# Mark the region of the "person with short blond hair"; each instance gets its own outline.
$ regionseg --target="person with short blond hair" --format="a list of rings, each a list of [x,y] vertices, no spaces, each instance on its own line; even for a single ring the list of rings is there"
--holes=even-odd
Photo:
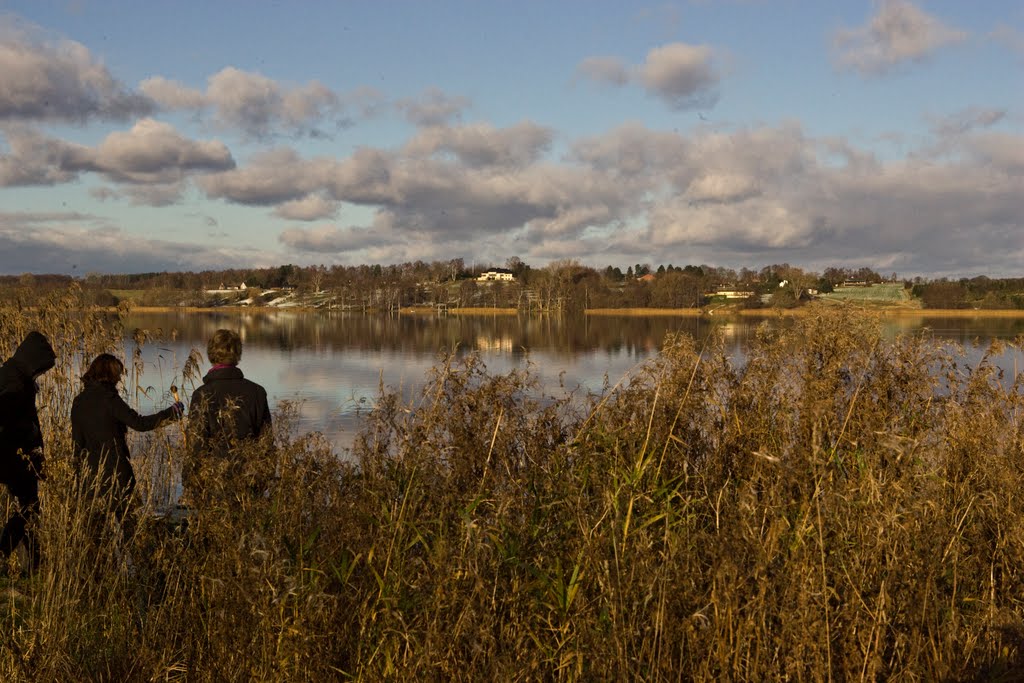
[[[242,442],[270,439],[271,416],[266,391],[262,386],[246,378],[238,367],[242,354],[242,343],[238,333],[227,329],[218,329],[210,339],[207,348],[207,354],[212,366],[203,379],[203,383],[192,395],[189,413],[190,457],[183,472],[183,484],[187,498],[197,498],[204,487],[198,473],[204,458],[226,460],[228,476],[239,476],[245,469],[245,463],[236,462],[232,452]]]
[[[241,359],[242,351],[242,344],[239,335],[228,329],[218,329],[210,339],[207,346],[207,354],[210,361],[214,365],[237,366]]]

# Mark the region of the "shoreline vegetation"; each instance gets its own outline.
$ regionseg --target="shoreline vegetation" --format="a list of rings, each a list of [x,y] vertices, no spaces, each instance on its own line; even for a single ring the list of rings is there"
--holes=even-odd
[[[417,315],[443,310],[458,315],[505,315],[509,309],[532,314],[575,315],[586,311],[621,310],[677,311],[649,315],[683,315],[680,310],[699,309],[711,317],[742,310],[798,310],[814,305],[852,306],[890,311],[907,309],[1024,311],[1024,278],[976,276],[955,278],[899,278],[896,272],[886,276],[866,267],[829,267],[819,273],[786,264],[774,264],[755,270],[689,264],[685,266],[638,264],[622,269],[614,266],[598,269],[566,258],[535,269],[515,256],[502,268],[455,259],[445,261],[299,267],[291,264],[262,268],[123,274],[90,274],[84,277],[53,274],[0,275],[0,293],[27,306],[48,291],[79,285],[92,303],[103,306],[134,305],[181,307],[191,309],[244,307],[306,310],[313,309]]]
[[[658,357],[592,396],[543,397],[529,368],[496,375],[474,354],[441,359],[413,399],[381,390],[345,461],[320,434],[295,434],[287,405],[274,413],[275,449],[242,449],[235,456],[271,477],[257,490],[208,462],[202,472],[214,494],[182,519],[171,509],[185,451],[178,428],[131,436],[139,506],[131,534],[79,489],[67,415],[86,361],[102,350],[128,353],[126,396],[152,383],[123,345],[122,317],[94,314],[74,286],[30,309],[0,302],[0,356],[6,358],[29,329],[46,333],[57,353],[57,366],[40,379],[39,404],[48,462],[38,532],[45,560],[37,572],[23,576],[16,557],[3,570],[0,617],[0,680],[246,681],[251,680],[1020,680],[1024,663],[1024,377],[1005,377],[992,359],[1021,345],[999,342],[970,367],[949,346],[914,334],[885,339],[879,315],[848,307],[821,307],[754,338],[742,365],[734,365],[723,335],[698,345],[689,335],[668,335]],[[173,378],[183,387],[197,380],[185,360]]]
[[[727,317],[731,316],[750,317],[800,316],[818,314],[820,306],[812,304],[801,308],[769,308],[747,309],[736,307],[676,308],[606,308],[584,309],[582,314],[596,316],[653,317],[665,316],[692,317]],[[988,318],[1024,318],[1024,310],[1006,309],[937,309],[911,308],[900,306],[861,306],[854,304],[842,304],[842,308],[852,312],[889,317]],[[161,306],[131,305],[129,310],[141,313],[161,313],[184,312],[194,313],[227,312],[237,313],[250,312],[290,312],[310,313],[317,312],[362,314],[361,310],[347,311],[306,306],[293,306],[287,307],[254,305],[202,307],[192,306]],[[442,313],[448,315],[550,315],[545,312],[532,313],[509,307],[463,307],[447,309]],[[397,313],[408,315],[441,315],[435,307],[401,307]],[[95,309],[111,313],[118,313],[118,307],[99,307]],[[823,304],[832,309],[840,306],[836,304]]]

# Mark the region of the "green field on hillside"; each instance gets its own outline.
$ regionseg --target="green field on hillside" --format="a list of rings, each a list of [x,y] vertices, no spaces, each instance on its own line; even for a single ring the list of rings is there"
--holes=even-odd
[[[905,289],[901,283],[884,283],[865,287],[838,287],[831,293],[821,295],[822,299],[830,300],[864,302],[899,303],[909,302],[911,298],[909,291]]]

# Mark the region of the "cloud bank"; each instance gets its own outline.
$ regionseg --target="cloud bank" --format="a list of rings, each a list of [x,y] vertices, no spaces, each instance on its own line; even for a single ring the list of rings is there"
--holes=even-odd
[[[234,267],[269,266],[277,263],[276,255],[244,247],[218,248],[188,243],[139,238],[111,224],[102,217],[78,213],[56,213],[0,212],[0,265],[4,272],[57,272],[83,274],[90,272],[118,273],[125,272],[151,272],[167,270],[193,271]]]
[[[121,121],[152,114],[156,104],[145,96],[131,91],[118,81],[98,59],[82,44],[68,40],[48,40],[38,31],[8,19],[0,16],[0,121],[44,121],[80,123],[95,119]]]
[[[502,124],[468,118],[473,101],[431,86],[410,97],[392,99],[364,85],[342,92],[315,80],[290,84],[232,66],[219,69],[198,88],[157,75],[143,80],[136,91],[124,85],[85,46],[6,21],[0,28],[0,187],[11,193],[75,183],[115,216],[123,205],[181,207],[184,216],[208,215],[212,206],[244,207],[272,227],[268,250],[228,250],[138,238],[108,217],[26,211],[0,213],[0,271],[83,267],[93,270],[155,270],[282,262],[361,263],[463,257],[499,263],[516,254],[532,264],[571,257],[596,265],[659,262],[747,265],[786,261],[814,267],[854,263],[903,272],[1015,272],[1024,254],[1020,218],[1024,213],[1024,136],[1013,126],[1020,114],[1007,107],[965,103],[961,109],[923,114],[920,132],[886,154],[877,142],[814,134],[798,120],[744,125],[723,121],[678,131],[632,121],[582,137],[530,118]],[[600,96],[616,97],[630,87],[644,91],[664,114],[714,106],[724,82],[721,47],[674,42],[650,48],[635,64],[616,56],[585,56],[576,63],[575,76],[611,88]],[[905,0],[887,0],[864,25],[833,34],[838,65],[876,78],[967,39],[967,34]],[[385,126],[399,126],[390,143],[370,144],[355,136],[351,146],[320,146],[320,138],[368,117]],[[1020,33],[1003,25],[990,33],[1011,46]],[[220,232],[231,224],[211,219]],[[244,245],[259,236],[245,231]]]
[[[833,47],[840,67],[853,70],[867,76],[879,75],[907,62],[919,62],[926,59],[943,47],[963,42],[968,38],[968,33],[949,26],[906,0],[885,0],[881,5],[879,11],[865,26],[837,31],[834,37]]]

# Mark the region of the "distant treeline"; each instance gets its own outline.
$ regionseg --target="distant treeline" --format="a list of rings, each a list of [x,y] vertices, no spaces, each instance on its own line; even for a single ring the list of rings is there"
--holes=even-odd
[[[735,269],[706,265],[640,264],[595,268],[567,258],[536,268],[513,256],[499,268],[512,274],[512,281],[480,282],[477,277],[495,267],[485,264],[467,265],[463,259],[349,266],[301,266],[289,264],[265,268],[119,274],[90,274],[82,278],[60,275],[24,275],[0,276],[0,288],[24,298],[77,282],[101,305],[115,305],[126,295],[138,303],[204,306],[227,302],[224,293],[213,295],[210,290],[236,291],[235,298],[265,303],[283,288],[304,295],[323,293],[338,307],[366,310],[420,305],[487,306],[569,311],[591,308],[684,308],[705,306],[716,291],[729,290],[748,294],[738,305],[789,307],[802,305],[818,293],[827,293],[844,284],[869,285],[882,282],[900,282],[895,272],[887,277],[869,268],[830,267],[819,273],[786,264],[773,264],[756,270],[747,268]],[[901,283],[928,308],[1024,308],[1024,278],[997,279],[977,277],[969,279],[905,280]]]
[[[1010,278],[994,279],[981,276],[969,279],[950,280],[944,279],[914,284],[911,290],[914,295],[920,298],[925,308],[961,309],[966,308],[995,309],[1024,309],[1024,278]]]

